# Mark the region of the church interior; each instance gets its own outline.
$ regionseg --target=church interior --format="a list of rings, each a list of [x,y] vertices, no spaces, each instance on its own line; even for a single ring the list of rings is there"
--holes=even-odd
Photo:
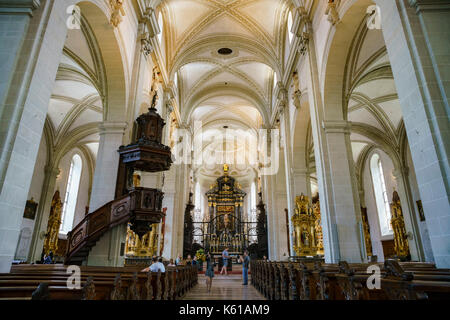
[[[450,91],[450,0],[440,0],[6,0],[0,1],[0,244],[0,299],[45,300],[196,300],[201,299],[298,300],[429,300],[450,298],[450,165],[449,95]],[[207,254],[216,265],[212,296],[203,290]],[[248,287],[241,291],[244,253],[250,257]],[[161,258],[166,271],[142,272],[155,258]],[[223,252],[227,248],[230,256],[228,267]],[[229,277],[218,274],[223,266],[229,273]],[[77,277],[74,288],[69,285],[71,277]]]

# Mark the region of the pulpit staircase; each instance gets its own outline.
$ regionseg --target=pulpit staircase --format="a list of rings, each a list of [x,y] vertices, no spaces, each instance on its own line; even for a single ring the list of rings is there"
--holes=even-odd
[[[150,224],[160,221],[164,214],[161,210],[162,204],[163,194],[159,189],[141,188],[136,188],[126,195],[107,203],[103,206],[86,216],[68,235],[68,243],[65,261],[65,264],[81,265],[87,258],[91,249],[95,246],[96,242],[109,230],[121,224],[125,223],[138,217],[147,217],[151,219],[146,219]]]

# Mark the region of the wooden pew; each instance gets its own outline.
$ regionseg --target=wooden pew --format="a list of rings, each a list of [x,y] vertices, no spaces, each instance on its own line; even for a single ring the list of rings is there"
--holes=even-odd
[[[49,299],[87,299],[104,300],[111,299],[115,300],[166,299],[173,299],[180,297],[196,284],[198,280],[197,270],[191,266],[173,268],[169,267],[166,272],[161,274],[137,272],[140,268],[116,268],[94,267],[81,267],[81,274],[80,278],[83,289],[71,290],[67,288],[67,280],[70,275],[66,273],[66,267],[59,265],[29,265],[12,268],[12,273],[6,274],[0,274],[0,299],[15,298],[29,298],[41,283],[47,283]]]
[[[450,299],[450,269],[436,269],[435,265],[430,263],[408,262],[399,262],[388,260],[384,263],[363,263],[349,264],[343,261],[338,264],[328,264],[317,262],[273,262],[255,261],[251,263],[252,273],[252,283],[267,299],[282,300],[308,300],[376,300],[399,299]],[[367,273],[367,268],[373,264],[377,265],[381,272],[381,289],[368,289],[367,280],[373,274]]]

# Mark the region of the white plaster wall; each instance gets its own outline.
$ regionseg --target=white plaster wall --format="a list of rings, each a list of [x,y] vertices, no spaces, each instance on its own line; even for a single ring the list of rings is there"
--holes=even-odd
[[[34,199],[34,201],[38,203],[38,206],[44,205],[40,203],[40,199],[42,191],[42,188],[45,176],[45,167],[47,159],[47,147],[44,135],[43,134],[40,144],[36,162],[34,169],[33,175],[27,200]],[[22,223],[20,229],[20,234],[15,255],[15,260],[26,260],[29,250],[31,243],[31,238],[35,223],[36,217],[34,220],[25,218],[23,218]],[[36,215],[38,210],[36,208]]]
[[[414,166],[412,162],[411,154],[408,145],[406,159],[407,157],[407,165],[409,169],[409,179],[411,191],[411,195],[413,200],[414,215],[415,213],[417,223],[418,223],[424,252],[425,256],[425,260],[428,262],[434,262],[434,257],[432,249],[427,223],[426,221],[420,221],[418,209],[416,201],[421,199],[418,187],[417,182]]]

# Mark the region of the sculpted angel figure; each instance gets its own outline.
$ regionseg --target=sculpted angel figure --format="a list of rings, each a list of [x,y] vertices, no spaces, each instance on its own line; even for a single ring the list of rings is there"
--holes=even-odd
[[[123,7],[123,0],[110,0],[110,5],[112,9],[112,12],[110,21],[113,26],[116,27],[122,22],[122,16],[125,16],[125,11]]]

